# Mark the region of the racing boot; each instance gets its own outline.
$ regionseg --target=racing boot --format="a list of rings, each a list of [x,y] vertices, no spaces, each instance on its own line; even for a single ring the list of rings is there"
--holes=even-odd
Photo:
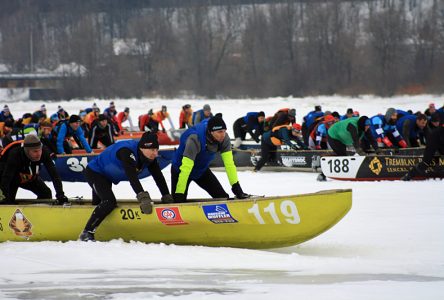
[[[87,242],[89,241],[94,242],[96,241],[94,236],[94,232],[90,232],[90,231],[85,230],[80,234],[79,239],[81,241]]]

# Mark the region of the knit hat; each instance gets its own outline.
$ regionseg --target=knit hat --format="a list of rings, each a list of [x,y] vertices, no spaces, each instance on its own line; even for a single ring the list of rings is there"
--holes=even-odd
[[[130,111],[129,107],[125,107],[124,112],[130,113],[128,112]]]
[[[353,114],[354,112],[352,108],[348,108],[346,112],[346,114]]]
[[[316,112],[321,111],[322,111],[322,109],[321,105],[317,105],[314,107],[315,111],[318,111]]]
[[[64,111],[63,106],[62,108],[59,104],[58,108],[58,112],[63,112]]]
[[[115,106],[114,101],[111,101],[109,105],[110,108],[115,108]]]
[[[226,125],[222,118],[217,116],[210,118],[207,125],[207,130],[210,132],[212,132],[220,130],[227,129]]]
[[[162,104],[161,111],[163,112],[167,112],[167,106],[163,105]]]
[[[430,122],[440,122],[440,117],[439,112],[436,112],[432,114],[430,118]]]
[[[358,124],[358,129],[362,131],[365,131],[365,126],[370,124],[369,123],[368,121],[369,121],[367,116],[363,116],[359,118],[358,121],[357,126]]]
[[[5,113],[10,112],[10,110],[8,106],[9,105],[4,105],[3,112]]]
[[[211,111],[211,109],[210,105],[206,104],[203,106],[203,110],[206,111]]]
[[[27,150],[41,149],[42,148],[42,144],[39,138],[34,134],[29,134],[25,137],[24,141],[23,146],[27,152]]]
[[[262,111],[261,110],[258,114],[258,117],[265,117],[265,113]]]
[[[392,115],[397,112],[396,111],[394,108],[390,108],[388,109],[387,110],[385,116],[385,121],[388,122],[389,122],[389,119],[390,121]]]
[[[301,125],[297,123],[293,123],[292,127],[292,131],[293,130],[297,132],[301,132],[302,128],[302,127]]]
[[[81,120],[79,116],[77,115],[71,115],[69,119],[69,123],[73,123],[80,122]]]
[[[99,121],[107,120],[107,117],[103,114],[99,114],[98,118],[98,122]]]
[[[99,111],[100,113],[100,110],[96,103],[93,103],[92,108],[93,111]]]
[[[191,105],[189,104],[184,104],[186,105],[182,106],[182,109],[185,109],[183,110],[191,108]]]
[[[42,104],[40,108],[40,112],[41,111],[43,112],[47,110],[45,104]]]
[[[159,147],[158,139],[156,134],[149,132],[145,132],[142,136],[138,144],[138,147],[144,149],[158,149]]]

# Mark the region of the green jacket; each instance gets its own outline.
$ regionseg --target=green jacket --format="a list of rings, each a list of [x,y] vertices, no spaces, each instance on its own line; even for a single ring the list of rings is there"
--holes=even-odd
[[[351,125],[355,127],[358,134],[358,138],[361,139],[364,133],[364,132],[359,130],[357,122],[358,124],[359,117],[353,117],[338,122],[334,124],[330,127],[328,131],[328,135],[332,138],[341,142],[345,145],[350,146],[350,145],[354,145],[354,141],[352,136],[349,130],[348,131],[348,126]]]

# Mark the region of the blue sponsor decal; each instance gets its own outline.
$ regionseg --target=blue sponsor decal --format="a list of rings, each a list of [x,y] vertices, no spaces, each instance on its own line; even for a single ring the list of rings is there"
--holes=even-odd
[[[234,223],[239,222],[232,217],[226,204],[218,204],[216,205],[204,205],[203,208],[205,214],[208,220],[216,224],[227,223]]]

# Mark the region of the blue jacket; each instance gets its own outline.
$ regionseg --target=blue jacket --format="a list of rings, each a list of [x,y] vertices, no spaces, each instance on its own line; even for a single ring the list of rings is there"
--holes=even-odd
[[[398,131],[402,134],[403,132],[403,127],[406,121],[409,121],[409,131],[408,136],[404,136],[402,137],[406,139],[413,138],[417,138],[420,130],[419,129],[416,125],[416,119],[417,119],[416,115],[407,115],[398,120],[396,126]]]
[[[192,170],[189,178],[194,180],[200,178],[204,172],[208,169],[211,162],[214,158],[216,153],[208,151],[206,148],[206,132],[208,121],[208,119],[206,119],[199,124],[188,129],[181,135],[179,147],[174,154],[172,162],[172,166],[175,170],[179,172],[182,161],[183,155],[188,137],[193,134],[197,134],[200,144],[201,148],[194,161],[194,166]]]
[[[306,124],[307,128],[309,128],[316,120],[316,119],[321,117],[324,116],[324,112],[318,111],[312,111],[303,118]]]
[[[375,139],[381,138],[381,139],[385,137],[387,133],[391,133],[398,143],[402,138],[402,137],[396,127],[396,125],[391,125],[386,122],[384,116],[382,115],[377,115],[371,118],[370,119],[370,127],[372,134]]]
[[[122,162],[117,158],[117,152],[123,148],[127,148],[131,150],[135,157],[136,161],[140,160],[139,159],[138,148],[138,140],[128,140],[124,141],[121,141],[108,147],[99,155],[88,163],[88,167],[94,171],[105,176],[109,180],[115,184],[120,183],[118,182],[128,180],[128,178],[124,170]],[[150,174],[146,166],[144,166],[139,172],[138,178],[144,178],[149,176]]]
[[[66,137],[76,136],[81,142],[83,146],[88,153],[92,152],[92,150],[87,141],[85,138],[84,133],[81,127],[79,126],[75,132],[67,122],[63,122],[58,126],[57,135],[57,153],[64,153],[64,150],[63,143]]]
[[[3,122],[9,119],[14,120],[13,116],[14,115],[10,114],[7,116],[4,115],[4,111],[1,111],[0,114],[0,122]]]
[[[258,112],[248,112],[243,118],[245,123],[247,126],[248,130],[259,130],[261,129],[261,125],[258,121]]]

